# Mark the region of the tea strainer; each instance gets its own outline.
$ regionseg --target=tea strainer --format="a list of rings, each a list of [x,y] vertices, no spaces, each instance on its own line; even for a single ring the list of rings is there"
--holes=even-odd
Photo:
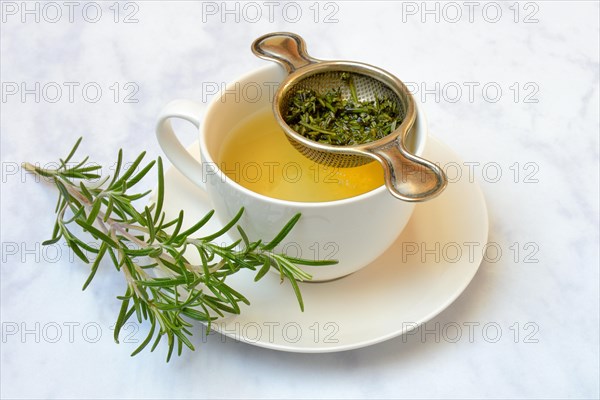
[[[407,148],[410,144],[411,129],[416,119],[416,108],[412,96],[406,87],[398,78],[383,70],[367,64],[348,61],[324,61],[313,58],[308,55],[305,42],[300,36],[287,32],[268,33],[256,39],[252,45],[252,52],[259,57],[277,62],[287,70],[288,75],[280,85],[273,99],[273,109],[275,117],[293,146],[304,155],[315,162],[335,167],[355,167],[377,160],[383,167],[386,186],[393,196],[402,200],[412,202],[426,201],[440,194],[447,185],[447,180],[443,170],[433,163],[411,153]],[[364,101],[386,98],[396,102],[397,108],[401,112],[402,122],[392,133],[378,140],[359,145],[339,146],[321,143],[308,139],[291,128],[284,120],[291,99],[298,90],[311,89],[321,94],[331,90],[341,89],[343,97],[348,98],[350,93],[342,79],[342,75],[351,74],[359,100]]]

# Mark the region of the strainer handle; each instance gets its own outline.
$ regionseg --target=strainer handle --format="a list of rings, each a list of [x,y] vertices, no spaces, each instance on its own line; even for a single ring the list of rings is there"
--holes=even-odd
[[[438,195],[443,191],[447,184],[447,179],[445,174],[440,167],[429,161],[409,153],[397,140],[388,145],[383,147],[374,148],[370,150],[381,164],[384,170],[385,183],[392,195],[402,200],[410,202],[418,202],[428,200]]]
[[[276,62],[280,64],[287,70],[288,74],[307,65],[320,61],[309,56],[306,50],[306,45],[304,40],[299,35],[288,32],[274,32],[262,36],[255,40],[251,47],[254,54],[258,57]]]

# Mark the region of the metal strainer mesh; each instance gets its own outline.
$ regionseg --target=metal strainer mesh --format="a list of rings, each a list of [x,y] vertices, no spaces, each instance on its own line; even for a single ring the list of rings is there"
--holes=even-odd
[[[300,90],[313,90],[319,94],[324,94],[329,91],[340,89],[344,99],[350,98],[351,94],[347,83],[341,79],[342,74],[351,74],[359,101],[373,101],[377,98],[381,100],[385,98],[395,101],[402,119],[405,115],[405,104],[397,93],[385,84],[369,75],[341,70],[332,70],[334,71],[319,72],[303,77],[287,89],[276,106],[282,120],[287,114],[291,98]],[[305,144],[288,134],[287,138],[298,151],[315,162],[337,167],[356,167],[374,161],[373,158],[354,153],[344,153],[321,150]],[[342,150],[344,146],[327,145],[327,147],[335,147]]]

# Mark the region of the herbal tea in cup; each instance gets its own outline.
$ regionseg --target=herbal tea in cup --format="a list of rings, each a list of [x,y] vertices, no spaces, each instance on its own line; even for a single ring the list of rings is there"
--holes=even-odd
[[[206,107],[193,101],[181,100],[170,102],[160,114],[157,126],[157,137],[162,148],[177,169],[206,192],[208,200],[221,221],[226,223],[244,206],[245,211],[240,222],[251,239],[262,238],[269,240],[275,236],[283,225],[299,212],[302,217],[277,250],[292,256],[313,259],[338,259],[338,265],[318,266],[306,266],[305,271],[312,275],[314,281],[326,281],[344,276],[363,268],[384,252],[396,239],[407,223],[414,208],[414,203],[399,201],[391,195],[383,184],[383,175],[379,163],[372,163],[349,169],[333,169],[315,165],[295,150],[275,123],[272,111],[273,87],[283,81],[287,74],[282,68],[274,65],[250,72],[234,81]],[[176,118],[186,119],[198,128],[200,160],[194,159],[177,139],[170,120]],[[410,147],[418,156],[425,150],[427,130],[423,112],[418,112]],[[236,92],[245,88],[261,88],[257,96],[245,96]]]
[[[307,202],[319,202],[339,200],[360,195],[384,185],[383,169],[378,163],[372,162],[358,167],[348,168],[331,167],[311,161],[296,150],[287,139],[274,117],[271,108],[267,107],[241,120],[226,136],[218,155],[218,167],[228,177],[249,190],[269,197],[283,200]]]

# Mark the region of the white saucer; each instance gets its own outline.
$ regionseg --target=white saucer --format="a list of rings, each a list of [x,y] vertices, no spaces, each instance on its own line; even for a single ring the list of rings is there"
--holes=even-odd
[[[268,274],[259,282],[253,282],[253,271],[243,271],[229,278],[228,284],[247,297],[251,304],[241,306],[241,314],[219,320],[213,324],[213,329],[229,337],[258,346],[284,351],[311,353],[342,351],[371,345],[400,335],[431,319],[446,308],[462,293],[474,276],[482,260],[488,233],[488,217],[484,198],[477,184],[469,181],[469,174],[463,169],[462,178],[450,183],[444,193],[436,199],[417,205],[411,220],[396,242],[374,262],[354,274],[332,282],[300,284],[305,304],[305,312],[300,311],[291,286],[286,282],[281,285],[277,274]],[[176,217],[180,210],[184,210],[186,223],[191,225],[212,209],[206,194],[172,167],[165,172],[165,196],[164,209],[168,217]],[[424,156],[445,166],[464,167],[461,159],[446,145],[430,136]],[[214,232],[221,227],[216,217],[199,232]],[[195,158],[199,158],[197,141],[188,149]]]

